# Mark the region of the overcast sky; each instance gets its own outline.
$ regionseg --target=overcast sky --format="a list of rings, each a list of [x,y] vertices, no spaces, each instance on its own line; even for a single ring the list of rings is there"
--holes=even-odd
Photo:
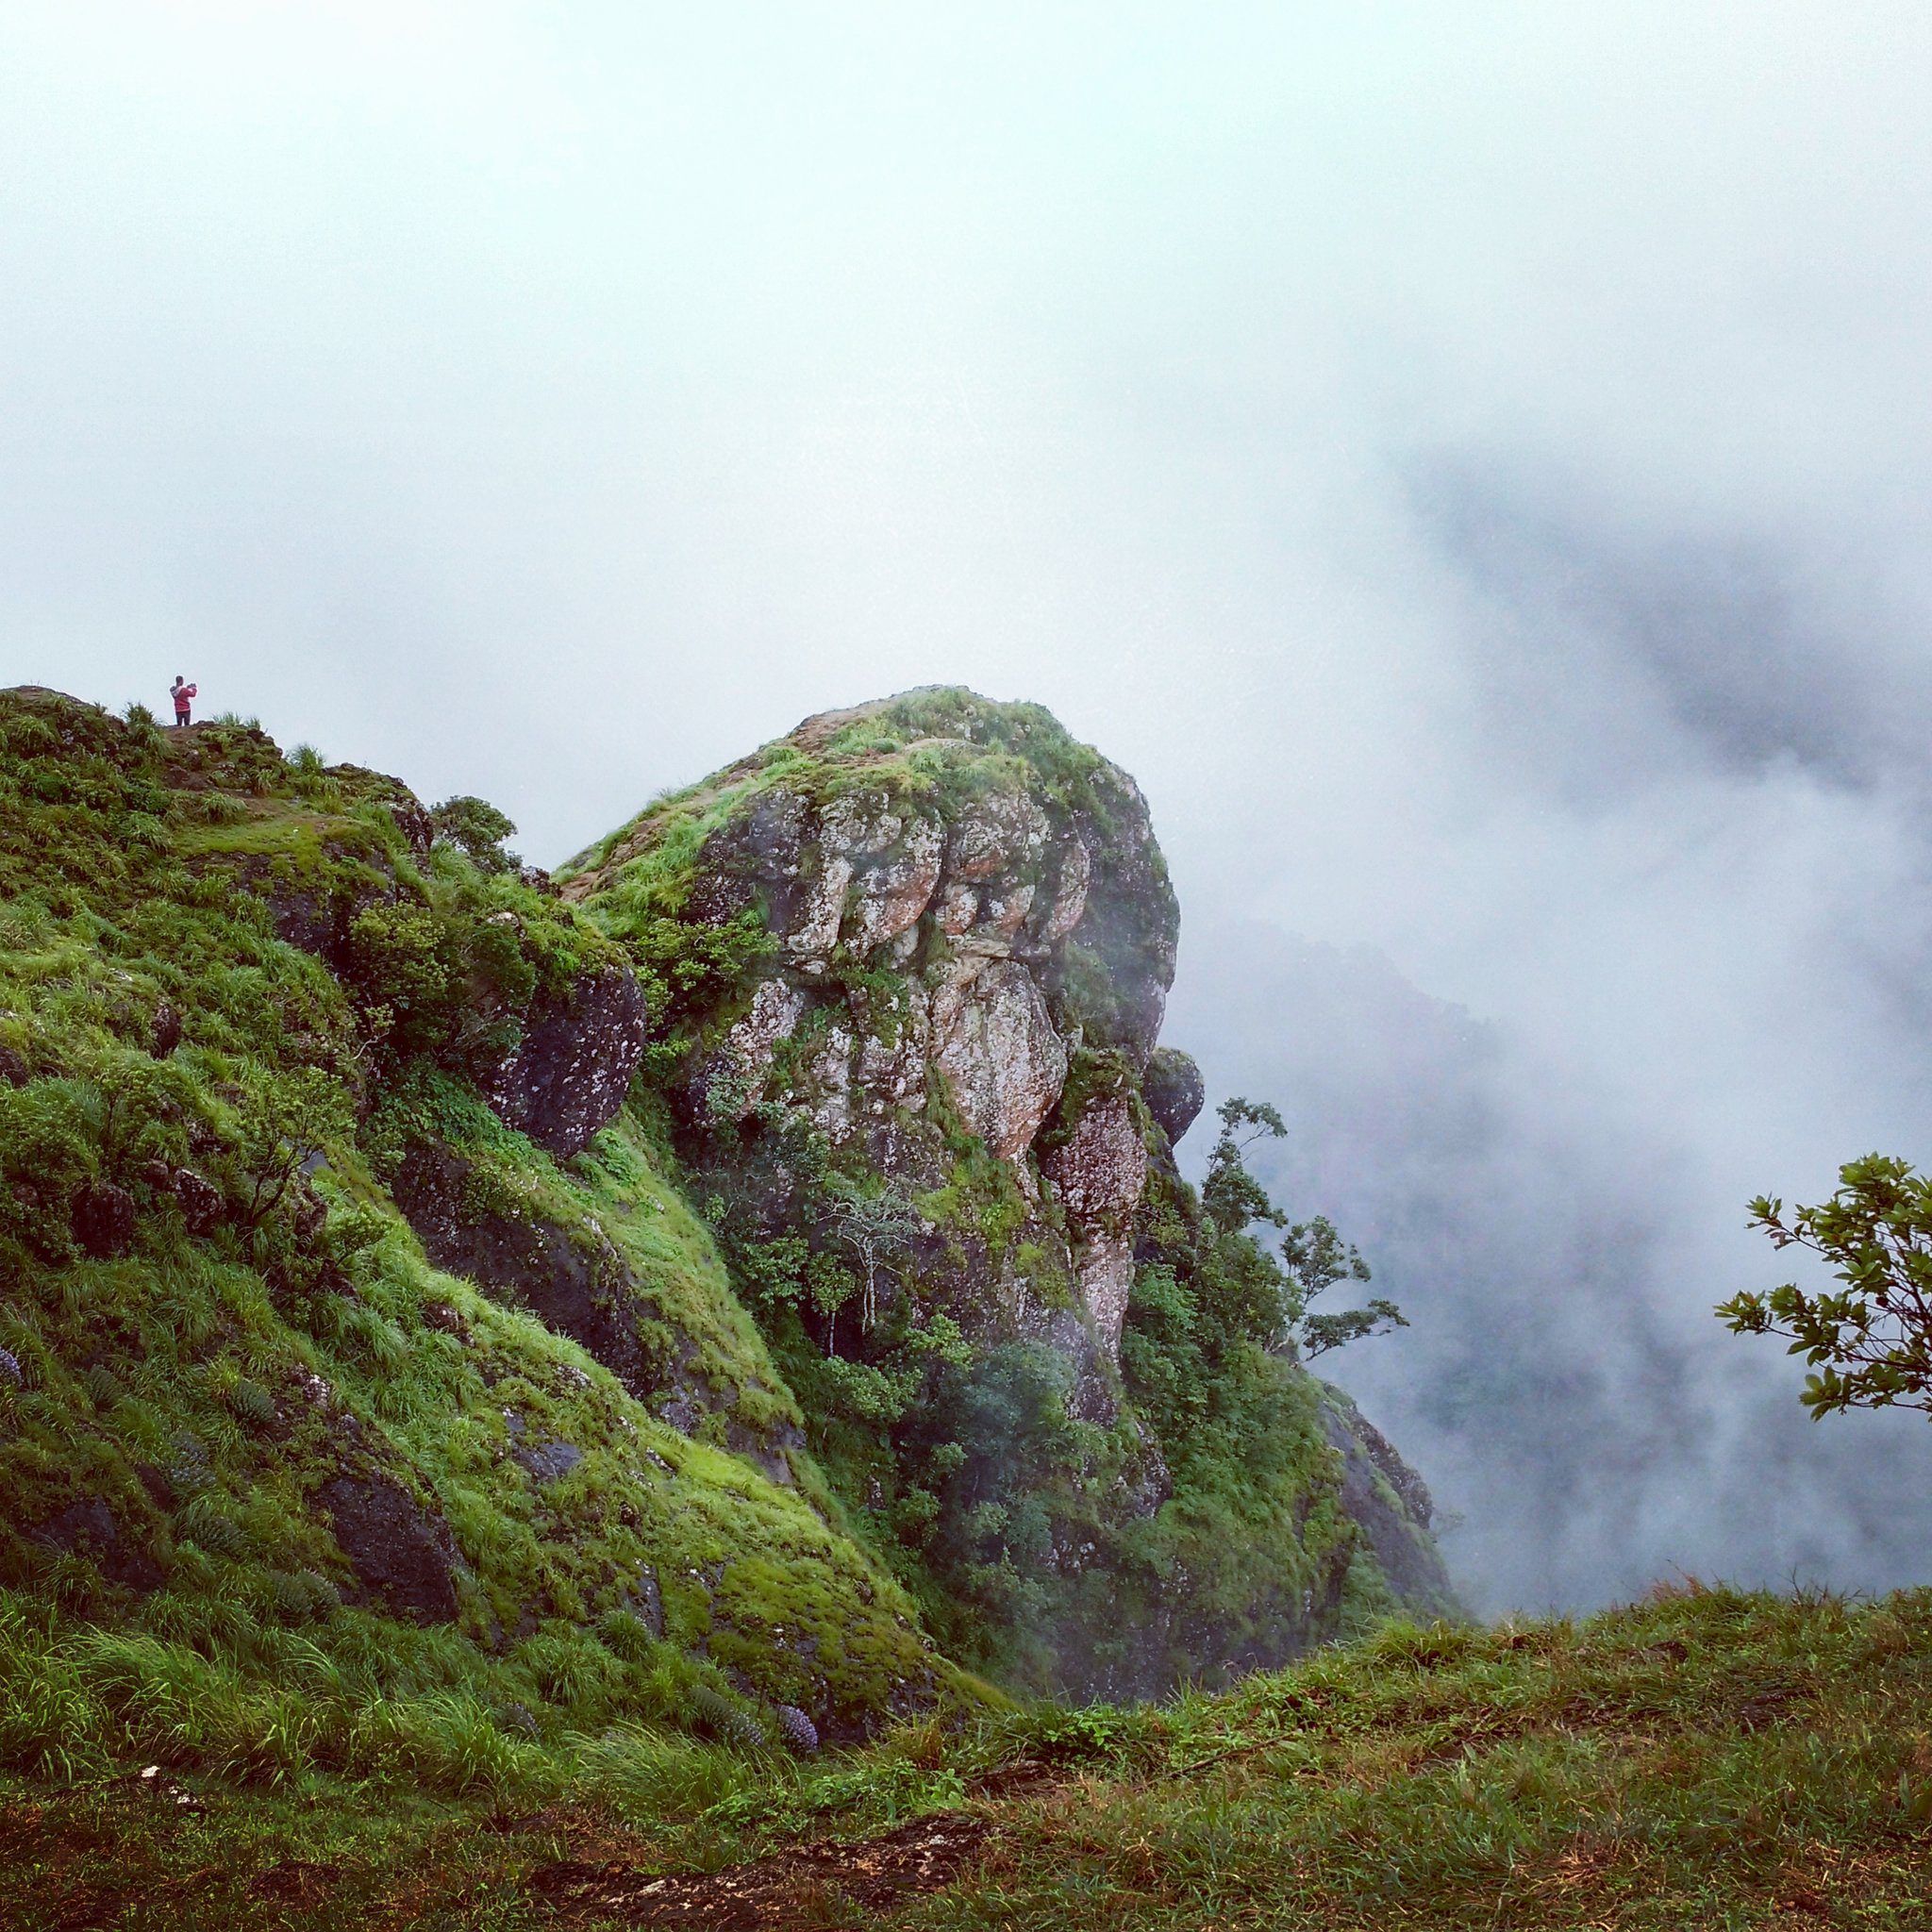
[[[941,679],[1044,702],[1143,780],[1190,918],[1177,1004],[1224,1086],[1296,1076],[1262,1014],[1236,1026],[1228,952],[1291,939],[1368,950],[1399,983],[1497,1028],[1518,1141],[1566,1149],[1571,1238],[1592,1192],[1661,1204],[1626,1293],[1658,1335],[1690,1337],[1717,1293],[1775,1277],[1740,1209],[1759,1188],[1814,1199],[1840,1159],[1876,1145],[1932,1159],[1927,1031],[1932,903],[1924,748],[1932,732],[1932,15],[1920,4],[1665,4],[787,7],[11,0],[0,32],[0,674],[114,703],[161,700],[176,670],[284,739],[505,805],[530,857],[554,863],[640,805],[821,708]],[[1772,1361],[1723,1335],[1694,1379],[1724,1418],[1755,1414]],[[1926,1442],[1853,1417],[1827,1426],[1887,1467],[1932,1472]],[[1696,1512],[1660,1526],[1631,1562],[1698,1566]],[[1576,1348],[1614,1312],[1610,1291],[1554,1275],[1538,1292],[1576,1298]],[[1479,1254],[1517,1269],[1525,1235],[1503,1189]],[[1897,1568],[1854,1538],[1815,1556],[1843,1584]],[[1420,1421],[1439,1339],[1407,1357],[1410,1412]],[[1406,1337],[1368,1374],[1387,1406]],[[1611,1587],[1579,1557],[1573,1595]],[[1464,1470],[1471,1507],[1507,1507]]]

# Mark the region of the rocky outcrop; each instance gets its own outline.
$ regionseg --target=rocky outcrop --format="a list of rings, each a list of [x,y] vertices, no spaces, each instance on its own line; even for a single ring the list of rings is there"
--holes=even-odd
[[[1142,1080],[1142,1094],[1151,1115],[1166,1136],[1170,1146],[1177,1144],[1202,1111],[1206,1097],[1205,1082],[1197,1063],[1187,1054],[1172,1047],[1160,1046],[1150,1056]]]
[[[518,1044],[479,1083],[498,1116],[560,1159],[575,1154],[614,1117],[625,1098],[648,1041],[648,1019],[643,992],[628,968],[611,965],[584,974],[563,995],[539,1004],[527,1017]]]
[[[954,1241],[944,1227],[921,1286],[977,1327],[1017,1321],[1027,1333],[1050,1332],[1088,1372],[1115,1358],[1132,1274],[1133,1218],[1144,1184],[1146,1119],[1129,1091],[1152,1054],[1174,963],[1178,913],[1141,794],[1128,775],[1068,739],[1042,714],[942,691],[808,721],[777,747],[707,782],[691,800],[707,823],[679,915],[695,925],[756,919],[772,936],[767,964],[717,1025],[701,1025],[689,1052],[681,1114],[701,1128],[768,1123],[774,1103],[823,1136],[836,1155],[917,1195],[943,1189],[958,1165],[953,1135],[970,1135],[1009,1174],[1025,1220],[1012,1244],[1035,1257],[1024,1276],[965,1227]],[[560,889],[596,910],[608,889],[650,867],[656,844],[680,824],[675,807],[648,815]],[[1036,1303],[1051,1275],[1076,1291],[1080,1339]],[[1089,1112],[1094,1091],[1074,1078],[1084,1057],[1116,1066],[1108,1105]]]
[[[1461,1614],[1447,1571],[1432,1535],[1433,1501],[1422,1478],[1342,1391],[1324,1385],[1322,1417],[1328,1439],[1342,1457],[1343,1474],[1341,1499],[1343,1510],[1359,1527],[1385,1578],[1399,1597],[1416,1612],[1450,1616]]]
[[[372,1468],[338,1475],[321,1487],[316,1497],[365,1597],[387,1613],[425,1625],[454,1621],[459,1611],[454,1581],[457,1568],[455,1546],[446,1524],[429,1513],[403,1485],[383,1470]]]
[[[1275,1363],[1273,1406],[1257,1403],[1220,1447],[1244,1531],[1232,1539],[1167,1507],[1200,1473],[1189,1436],[1223,1361],[1223,1278],[1209,1265],[1215,1238],[1173,1157],[1207,1098],[1199,1067],[1158,1039],[1177,952],[1178,910],[1143,799],[1131,779],[1038,710],[939,690],[823,716],[641,816],[558,874],[558,893],[644,959],[671,991],[651,1063],[664,1074],[678,1154],[766,1331],[804,1364],[798,1385],[841,1457],[867,1445],[848,1503],[881,1514],[936,1580],[993,1572],[1026,1577],[1056,1654],[1054,1679],[1088,1694],[1155,1694],[1183,1676],[1278,1661],[1336,1629],[1352,1564],[1365,1543],[1427,1603],[1442,1579],[1421,1504],[1368,1424],[1341,1422],[1298,1364]],[[1361,1507],[1361,1538],[1335,1523],[1343,1486]],[[1058,1435],[1072,1421],[1093,1458],[1075,1469]],[[1134,1566],[1156,1545],[1174,1554],[1157,1584]],[[1116,1607],[1133,1597],[1133,1630],[1098,1633]]]

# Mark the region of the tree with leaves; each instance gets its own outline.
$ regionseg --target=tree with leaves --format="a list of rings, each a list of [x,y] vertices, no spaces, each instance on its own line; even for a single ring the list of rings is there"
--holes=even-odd
[[[1395,1303],[1384,1297],[1370,1297],[1364,1306],[1339,1313],[1309,1313],[1309,1305],[1335,1283],[1347,1279],[1366,1284],[1372,1279],[1370,1268],[1354,1245],[1344,1242],[1327,1218],[1319,1216],[1289,1227],[1280,1244],[1288,1288],[1285,1299],[1286,1330],[1296,1341],[1300,1357],[1307,1361],[1350,1341],[1409,1325]]]
[[[1266,1271],[1250,1266],[1241,1272],[1250,1324],[1271,1328],[1273,1344],[1307,1361],[1353,1341],[1409,1325],[1395,1303],[1381,1296],[1342,1313],[1311,1314],[1311,1304],[1340,1280],[1366,1283],[1372,1278],[1368,1264],[1323,1215],[1292,1224],[1246,1165],[1247,1150],[1260,1141],[1286,1137],[1287,1128],[1275,1108],[1236,1096],[1216,1109],[1222,1124],[1202,1187],[1203,1210],[1222,1243],[1249,1235],[1257,1224],[1281,1230],[1280,1263],[1257,1249]],[[1272,1296],[1274,1306],[1270,1323],[1265,1306]]]
[[[1821,1206],[1795,1208],[1787,1218],[1781,1199],[1761,1196],[1749,1204],[1750,1224],[1764,1231],[1779,1252],[1795,1246],[1826,1261],[1842,1289],[1812,1291],[1790,1282],[1762,1293],[1740,1293],[1715,1309],[1736,1333],[1778,1335],[1812,1369],[1799,1398],[1814,1418],[1856,1407],[1904,1407],[1932,1412],[1932,1176],[1920,1175],[1904,1160],[1874,1154],[1841,1167],[1838,1191]]]
[[[430,815],[436,840],[460,848],[481,871],[493,874],[514,871],[519,862],[515,856],[503,851],[503,841],[515,834],[517,827],[499,808],[475,795],[457,795],[432,808]]]
[[[331,1142],[350,1141],[356,1128],[353,1106],[341,1085],[317,1069],[305,1067],[282,1074],[261,1075],[249,1090],[241,1114],[241,1133],[232,1157],[245,1193],[241,1217],[250,1228],[258,1226],[287,1192],[307,1159]]]

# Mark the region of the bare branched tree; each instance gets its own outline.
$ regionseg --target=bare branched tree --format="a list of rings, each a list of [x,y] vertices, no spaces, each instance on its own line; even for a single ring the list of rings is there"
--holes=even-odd
[[[874,1195],[845,1184],[833,1189],[831,1217],[838,1241],[854,1253],[863,1272],[863,1302],[862,1327],[869,1330],[875,1319],[877,1279],[882,1273],[892,1273],[892,1258],[905,1251],[921,1227],[921,1219],[908,1197],[890,1187]]]

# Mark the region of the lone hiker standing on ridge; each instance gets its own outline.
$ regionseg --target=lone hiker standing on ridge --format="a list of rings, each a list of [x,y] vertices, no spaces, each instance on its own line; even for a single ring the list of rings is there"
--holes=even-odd
[[[191,722],[191,705],[197,693],[197,687],[188,682],[178,674],[171,689],[176,727],[187,727]]]

